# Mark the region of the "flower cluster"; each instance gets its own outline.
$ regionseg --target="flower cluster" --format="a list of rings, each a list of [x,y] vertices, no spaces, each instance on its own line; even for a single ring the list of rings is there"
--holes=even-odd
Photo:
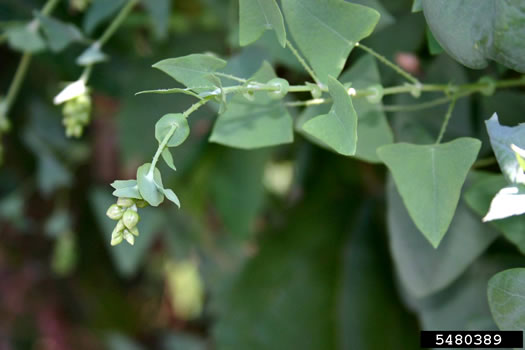
[[[83,94],[67,101],[64,103],[62,111],[63,115],[63,123],[66,129],[66,137],[74,137],[78,138],[82,136],[84,127],[89,124],[91,111],[91,97],[87,94]]]
[[[106,214],[110,219],[118,221],[112,233],[111,240],[111,245],[114,246],[119,244],[125,239],[129,244],[134,245],[135,237],[139,235],[139,231],[136,225],[140,219],[138,212],[138,208],[142,208],[147,205],[146,201],[129,198],[119,197],[116,204],[111,205],[107,210]]]
[[[54,98],[54,103],[57,105],[63,104],[62,112],[63,114],[63,123],[66,129],[66,136],[80,138],[82,134],[84,127],[89,124],[92,105],[88,87],[86,85],[84,79],[79,80],[69,84]]]

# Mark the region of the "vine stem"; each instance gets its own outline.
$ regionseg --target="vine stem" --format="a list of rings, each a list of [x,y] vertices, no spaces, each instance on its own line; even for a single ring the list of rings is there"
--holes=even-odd
[[[159,145],[159,146],[154,156],[148,172],[147,176],[152,176],[156,165],[162,153],[166,147],[170,139],[173,135],[177,128],[177,125],[172,125],[170,129]],[[183,113],[183,117],[187,118],[194,112],[211,100],[212,96],[207,98],[203,99],[194,104]]]
[[[378,53],[373,49],[358,42],[354,45],[361,49],[370,54],[376,58],[384,64],[391,68],[406,79],[418,87],[421,85],[418,79],[416,78],[396,64],[391,61],[384,56]]]
[[[453,112],[457,99],[458,98],[453,97],[451,102],[448,108],[442,125],[437,139],[435,143],[436,145],[440,143],[446,131],[448,124]]]
[[[138,2],[138,0],[129,0],[122,8],[117,15],[103,33],[97,41],[92,45],[98,45],[100,50],[104,45],[110,39],[120,26],[127,17],[134,7]],[[81,75],[81,79],[82,79],[86,85],[91,75],[92,69],[94,64],[90,64],[85,67]]]
[[[322,87],[323,85],[313,70],[299,53],[298,51],[292,44],[289,40],[286,40],[286,45],[297,59],[303,67],[308,73],[316,83],[319,87]]]
[[[13,80],[10,85],[5,99],[3,107],[0,114],[0,124],[2,119],[6,120],[9,113],[10,109],[14,103],[17,97],[28,70],[30,64],[32,59],[32,54],[26,51],[22,56],[22,57],[15,73]],[[41,11],[42,15],[49,15],[55,8],[58,4],[60,0],[48,0],[43,7]],[[38,30],[39,22],[35,22],[36,29]]]

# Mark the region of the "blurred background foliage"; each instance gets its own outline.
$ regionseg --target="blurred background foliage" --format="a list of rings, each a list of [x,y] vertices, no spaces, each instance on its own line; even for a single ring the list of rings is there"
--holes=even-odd
[[[93,101],[92,122],[81,140],[65,139],[60,108],[51,104],[63,81],[75,81],[83,69],[74,63],[86,46],[77,42],[58,54],[45,51],[35,56],[19,97],[11,113],[12,131],[2,137],[6,155],[0,173],[0,349],[200,350],[205,349],[418,349],[419,329],[495,329],[486,300],[486,282],[495,272],[524,263],[523,256],[490,226],[483,226],[471,209],[462,203],[441,248],[434,250],[414,226],[383,168],[334,154],[312,145],[298,135],[293,145],[250,151],[235,150],[206,142],[216,113],[208,107],[190,117],[191,138],[173,153],[178,171],[164,181],[179,194],[184,206],[179,210],[171,204],[141,211],[140,236],[134,245],[109,246],[113,223],[104,214],[113,199],[109,182],[134,177],[137,166],[150,159],[155,150],[154,123],[165,113],[182,111],[192,103],[186,95],[134,95],[141,90],[173,87],[173,81],[150,66],[161,59],[211,51],[229,60],[228,71],[246,77],[254,73],[265,59],[273,63],[279,75],[297,84],[307,80],[293,56],[279,46],[270,33],[248,48],[238,48],[237,0],[142,0],[104,49],[110,60],[95,67],[90,83]],[[467,70],[444,54],[426,27],[422,13],[411,13],[412,0],[353,0],[381,11],[382,19],[374,34],[364,42],[425,81],[463,83],[488,73],[501,77],[512,74],[494,62],[484,72]],[[477,96],[459,101],[446,137],[473,136],[488,142],[483,123],[497,108],[504,124],[516,124],[516,110],[523,110],[524,96],[520,91],[505,91],[483,99]],[[399,112],[388,115],[397,140],[421,142],[436,134],[447,106],[413,113]],[[95,22],[89,18],[89,0],[63,0],[52,16],[73,23],[93,37],[102,31],[110,15]],[[29,20],[43,2],[39,0],[0,0],[0,34],[15,23]],[[0,48],[0,91],[6,92],[21,54],[4,44]],[[399,82],[394,74],[380,66],[384,86]],[[124,1],[93,0],[93,5],[121,7]],[[409,96],[388,97],[385,103],[411,103]],[[350,65],[362,54],[354,51],[349,60]],[[497,166],[489,165],[483,171],[497,171]],[[491,152],[488,146],[481,151],[487,156]]]

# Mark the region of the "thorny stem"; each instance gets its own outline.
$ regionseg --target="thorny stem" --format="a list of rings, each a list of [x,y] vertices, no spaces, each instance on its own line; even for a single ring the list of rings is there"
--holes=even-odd
[[[456,102],[457,98],[453,97],[453,98],[448,108],[442,125],[437,139],[436,144],[440,143],[446,131],[448,124],[453,112]]]
[[[6,119],[10,109],[14,103],[27,73],[28,68],[30,64],[32,57],[31,53],[26,52],[23,55],[17,68],[13,81],[12,81],[7,93],[2,110],[0,112],[0,123],[1,125],[2,119]],[[61,0],[48,0],[40,12],[44,15],[48,15],[52,12],[59,2]],[[39,22],[36,22],[35,26],[36,26],[35,30],[38,29]],[[4,37],[1,37],[2,41],[4,40]]]
[[[362,49],[376,58],[381,62],[394,70],[399,74],[412,83],[417,86],[421,85],[418,79],[414,77],[409,73],[404,70],[396,64],[387,59],[386,57],[378,53],[374,50],[358,42],[355,46]]]
[[[313,70],[299,53],[295,47],[293,46],[289,40],[286,40],[286,45],[297,59],[303,67],[309,74],[316,83],[319,87],[323,86],[323,85]]]

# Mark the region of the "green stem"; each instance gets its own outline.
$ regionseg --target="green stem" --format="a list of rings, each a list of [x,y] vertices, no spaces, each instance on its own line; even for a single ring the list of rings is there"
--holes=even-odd
[[[123,7],[104,32],[100,38],[97,42],[99,43],[101,47],[107,42],[116,31],[125,19],[129,14],[135,5],[137,4],[138,0],[129,0],[127,4]]]
[[[412,83],[418,86],[420,85],[419,80],[401,68],[401,67],[387,59],[386,57],[378,53],[372,49],[360,43],[356,43],[355,46],[360,48],[370,54],[376,58],[381,62],[391,68],[406,79]]]
[[[2,115],[0,115],[0,119],[6,119],[9,112],[17,97],[28,70],[32,57],[31,53],[26,52],[23,55],[18,66],[13,79],[7,93],[2,110]],[[60,0],[48,0],[40,12],[45,15],[49,15],[54,9],[56,7]],[[38,27],[38,22],[36,24]]]
[[[7,115],[18,94],[19,91],[27,72],[30,63],[32,58],[32,53],[24,53],[16,70],[14,78],[8,90],[5,100],[5,106],[4,113]]]
[[[177,125],[173,125],[168,132],[159,145],[154,156],[148,172],[148,176],[152,175],[156,165],[161,155],[170,139],[173,135],[177,128]],[[212,96],[201,100],[194,104],[183,113],[183,117],[187,118],[194,112],[211,100]]]
[[[297,49],[293,46],[289,40],[286,40],[286,45],[304,68],[316,83],[317,85],[322,86],[324,86],[323,85],[313,70],[303,58],[299,53]]]
[[[446,131],[448,124],[453,112],[456,102],[457,98],[453,98],[446,113],[442,126],[435,144],[437,144],[436,145],[440,143]]]
[[[121,25],[138,2],[138,0],[129,0],[125,7],[124,5],[118,14],[113,20],[103,33],[99,39],[92,44],[94,45],[98,45],[101,49],[108,40],[109,40]],[[80,79],[82,79],[87,84],[91,74],[93,63],[84,68]]]
[[[219,72],[215,72],[214,75],[219,76],[235,81],[242,83],[246,83],[248,81],[245,79],[234,76],[230,74]]]

